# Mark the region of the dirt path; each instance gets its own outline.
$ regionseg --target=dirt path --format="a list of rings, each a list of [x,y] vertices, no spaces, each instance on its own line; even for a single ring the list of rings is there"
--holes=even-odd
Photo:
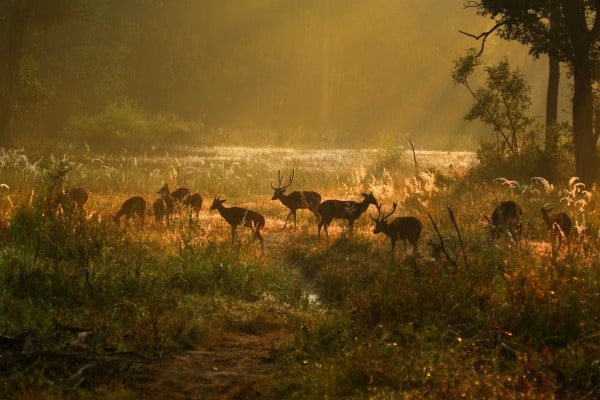
[[[236,399],[257,398],[256,386],[262,381],[269,378],[268,373],[283,345],[292,338],[292,334],[282,327],[255,335],[239,333],[229,333],[213,347],[193,350],[147,365],[141,375],[137,387],[143,394],[144,398],[173,400],[188,399]],[[277,259],[285,260],[288,244],[292,236],[290,232],[278,230],[269,232],[264,238],[265,253]]]

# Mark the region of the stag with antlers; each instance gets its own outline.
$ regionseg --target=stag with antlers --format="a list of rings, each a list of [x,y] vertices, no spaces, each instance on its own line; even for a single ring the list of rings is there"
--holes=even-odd
[[[209,210],[217,210],[219,213],[231,227],[232,239],[232,243],[235,243],[235,234],[237,226],[242,226],[249,227],[253,232],[253,239],[257,239],[263,248],[263,238],[260,233],[260,229],[265,226],[265,220],[264,216],[254,211],[239,207],[232,207],[226,208],[223,204],[227,199],[221,199],[216,195]]]
[[[394,258],[395,247],[398,240],[402,240],[405,256],[407,251],[406,246],[407,240],[414,247],[412,252],[413,258],[417,253],[418,243],[421,233],[423,225],[419,219],[411,216],[395,218],[391,223],[386,220],[396,211],[397,203],[393,203],[392,211],[387,214],[382,215],[380,204],[376,205],[378,212],[377,219],[370,215],[371,219],[375,222],[374,234],[383,233],[391,239],[391,257]]]
[[[320,217],[318,227],[318,237],[319,239],[322,226],[328,239],[328,231],[328,227],[333,219],[347,219],[349,223],[349,230],[352,234],[354,221],[357,219],[366,211],[370,204],[376,205],[378,204],[371,191],[369,194],[361,193],[364,198],[362,202],[335,200],[327,200],[319,205],[319,211]]]
[[[285,206],[290,209],[290,211],[286,218],[283,229],[285,229],[291,216],[293,216],[294,224],[294,229],[296,229],[296,211],[299,209],[309,209],[319,221],[319,215],[318,208],[321,201],[321,196],[319,193],[312,191],[294,191],[286,195],[285,190],[292,184],[294,177],[294,171],[293,169],[288,184],[282,185],[284,177],[279,169],[278,174],[278,187],[274,187],[271,183],[271,188],[275,191],[272,200],[279,200]]]

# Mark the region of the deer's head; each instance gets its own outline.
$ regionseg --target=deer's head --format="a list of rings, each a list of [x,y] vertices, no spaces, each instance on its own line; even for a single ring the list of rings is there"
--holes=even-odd
[[[218,195],[214,197],[210,210],[214,210],[220,208],[218,207],[222,207],[222,204],[227,200],[225,199],[220,199]]]
[[[378,213],[377,218],[374,218],[371,214],[370,217],[375,223],[375,227],[373,231],[374,234],[381,233],[388,224],[387,220],[395,211],[397,207],[397,203],[393,203],[393,207],[391,212],[387,214],[382,215],[381,208],[381,204],[376,204],[376,209],[377,207]]]
[[[165,183],[157,193],[157,194],[164,195],[170,194],[170,191],[167,183]]]
[[[294,168],[293,170],[288,183],[282,186],[282,182],[285,176],[281,175],[281,170],[278,170],[278,186],[277,188],[275,187],[271,184],[272,189],[275,191],[272,200],[275,200],[281,197],[285,192],[286,188],[290,186],[293,181],[294,177]]]

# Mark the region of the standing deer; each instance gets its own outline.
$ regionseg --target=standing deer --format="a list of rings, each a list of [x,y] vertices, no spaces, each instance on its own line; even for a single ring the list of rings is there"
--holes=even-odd
[[[551,243],[553,247],[556,240],[558,241],[558,249],[562,245],[563,234],[566,240],[568,252],[570,250],[570,242],[569,238],[572,224],[570,217],[565,213],[561,212],[553,214],[549,214],[552,210],[552,208],[541,207],[541,215],[551,235]]]
[[[413,247],[412,256],[416,256],[417,252],[418,242],[423,226],[421,222],[418,218],[410,216],[404,217],[397,217],[390,224],[387,220],[395,211],[397,207],[397,203],[393,203],[393,208],[391,212],[382,216],[381,211],[381,205],[376,205],[378,212],[377,219],[370,215],[371,219],[375,222],[375,226],[373,232],[375,234],[382,232],[391,239],[391,256],[393,261],[396,243],[399,239],[403,241],[404,252],[406,256],[406,241],[409,241]]]
[[[318,238],[320,238],[321,227],[323,227],[327,238],[329,237],[328,232],[328,227],[333,219],[347,219],[349,224],[349,230],[352,235],[354,221],[357,219],[366,211],[370,204],[377,205],[378,204],[371,191],[369,194],[361,193],[364,198],[362,202],[335,200],[327,200],[321,203],[318,208],[320,216],[318,227]]]
[[[491,240],[493,241],[500,236],[501,231],[507,231],[515,241],[517,245],[517,249],[519,249],[522,232],[522,218],[523,212],[521,207],[515,202],[511,200],[507,201],[502,201],[493,211],[491,219],[484,215],[484,218],[487,220],[490,227]]]
[[[201,209],[203,202],[203,200],[200,194],[196,192],[188,196],[183,199],[183,205],[186,206],[190,207],[191,209],[195,214],[197,220],[199,217],[199,213]]]
[[[144,215],[146,207],[146,201],[142,197],[138,196],[133,196],[125,201],[122,205],[119,211],[113,216],[113,220],[115,224],[119,225],[120,219],[124,214],[126,224],[132,216],[137,215],[141,221],[141,227],[144,223]]]
[[[285,206],[290,209],[290,211],[286,218],[283,229],[286,227],[291,216],[293,216],[294,222],[294,229],[296,229],[296,211],[299,209],[309,209],[319,221],[319,213],[318,208],[321,201],[321,196],[319,193],[312,191],[294,191],[287,195],[285,194],[285,190],[292,184],[294,177],[294,171],[293,169],[288,183],[282,186],[283,177],[279,169],[278,174],[278,187],[276,188],[271,184],[272,189],[275,191],[272,200],[279,200]]]
[[[231,227],[232,239],[232,243],[235,243],[235,234],[237,226],[242,226],[249,227],[253,232],[253,239],[257,239],[263,248],[263,238],[260,233],[260,229],[265,226],[265,220],[264,216],[254,211],[239,207],[233,207],[227,208],[222,205],[227,199],[219,199],[219,196],[215,196],[212,204],[209,210],[218,210],[219,213]]]
[[[156,224],[162,224],[162,220],[165,218],[166,214],[166,205],[164,200],[161,196],[154,201],[153,205],[153,209],[155,221]]]
[[[163,202],[163,215],[166,219],[167,225],[170,225],[171,218],[175,211],[176,205],[176,201],[170,192],[167,183],[156,193],[160,195],[160,198]],[[157,205],[157,201],[155,201],[155,205]]]

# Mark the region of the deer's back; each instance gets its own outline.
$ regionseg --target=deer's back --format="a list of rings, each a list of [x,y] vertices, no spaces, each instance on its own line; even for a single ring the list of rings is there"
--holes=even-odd
[[[495,208],[492,215],[492,221],[493,225],[497,227],[504,225],[520,225],[523,213],[521,208],[516,202],[512,201],[503,201],[500,205]]]
[[[315,207],[319,205],[321,201],[321,196],[319,193],[312,191],[295,191],[290,193],[285,202],[282,200],[289,208],[294,208],[299,209]]]
[[[259,213],[245,208],[237,207],[232,207],[228,208],[219,209],[220,213],[227,222],[231,225],[241,225],[250,226],[248,225],[263,226],[265,223],[265,218]]]
[[[181,187],[170,193],[173,198],[177,201],[182,202],[186,197],[190,195],[190,190],[184,187]]]
[[[404,217],[398,217],[393,220],[391,224],[391,231],[394,236],[399,239],[407,239],[412,241],[416,241],[420,236],[423,227],[422,223],[418,218],[410,216]]]
[[[144,212],[146,207],[146,203],[145,199],[139,196],[133,196],[125,201],[121,209],[122,210],[129,213],[134,212],[142,213]]]
[[[345,219],[354,218],[360,215],[359,204],[353,201],[331,200],[326,200],[320,204],[319,209],[320,216],[324,219],[334,219],[332,218]]]

